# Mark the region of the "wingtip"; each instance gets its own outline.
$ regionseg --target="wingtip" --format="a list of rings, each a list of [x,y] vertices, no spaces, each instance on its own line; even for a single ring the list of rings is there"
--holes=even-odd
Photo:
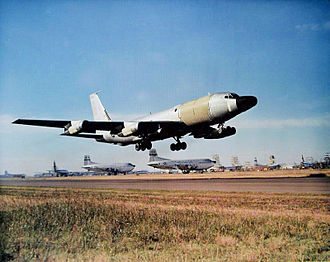
[[[17,119],[13,121],[12,120],[12,124],[19,124],[19,120],[21,119]]]

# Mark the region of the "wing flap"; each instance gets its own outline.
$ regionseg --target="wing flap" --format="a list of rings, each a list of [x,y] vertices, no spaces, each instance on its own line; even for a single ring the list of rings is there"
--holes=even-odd
[[[174,130],[174,132],[180,130],[186,130],[187,126],[182,122],[178,121],[140,121],[138,125],[139,132],[144,133],[162,132],[164,131],[172,133]]]
[[[87,132],[95,133],[98,130],[107,131],[111,131],[111,133],[116,134],[118,134],[124,127],[124,122],[120,121],[92,121],[84,120],[83,123],[83,127],[82,131]]]
[[[64,133],[60,135],[67,136],[71,136],[78,137],[87,138],[98,139],[102,139],[103,137],[103,135],[95,134],[88,134],[82,133],[74,134],[70,135],[70,134],[69,134]]]

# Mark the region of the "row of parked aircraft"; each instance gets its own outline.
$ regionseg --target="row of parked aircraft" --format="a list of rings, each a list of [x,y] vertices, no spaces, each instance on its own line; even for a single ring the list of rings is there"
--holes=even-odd
[[[50,171],[42,176],[54,176],[74,176],[92,174],[90,175],[105,174],[113,175],[122,174],[126,174],[132,171],[136,167],[131,163],[119,163],[107,164],[97,163],[92,161],[89,155],[84,155],[84,165],[81,167],[87,170],[87,172],[71,172],[65,169],[58,169],[54,160],[53,165],[53,170],[48,170]],[[184,173],[188,173],[193,170],[204,172],[210,168],[215,165],[216,161],[207,158],[203,159],[197,159],[175,160],[159,157],[155,148],[149,151],[149,161],[147,164],[152,167],[160,169],[173,170],[180,170]]]
[[[151,167],[168,170],[180,170],[184,173],[188,173],[191,171],[197,171],[202,172],[206,171],[243,170],[249,170],[252,168],[248,166],[244,167],[240,166],[231,166],[225,167],[220,164],[219,157],[218,155],[214,155],[212,160],[207,158],[198,159],[175,160],[159,157],[155,148],[149,151],[149,161],[146,163]],[[121,163],[105,164],[93,162],[89,155],[85,155],[83,168],[87,170],[86,172],[76,171],[78,172],[72,172],[65,169],[58,169],[54,160],[53,165],[53,169],[48,171],[48,173],[35,174],[36,177],[57,176],[63,177],[64,176],[100,175],[104,174],[113,175],[130,173],[135,167],[135,165],[131,163]],[[275,164],[275,158],[272,154],[270,157],[270,164],[267,165],[258,163],[257,158],[254,159],[253,169],[262,169],[267,170],[280,169],[292,169],[297,168],[301,169],[308,168],[318,168],[318,163],[305,162],[303,155],[302,158],[302,163],[293,165],[281,164]],[[0,175],[0,178],[9,178],[13,177],[15,178],[19,177],[24,178],[25,174],[10,174],[6,171],[4,175]],[[322,163],[321,168],[324,166],[329,166],[329,159],[328,155]],[[135,173],[145,172],[140,171],[136,171]]]
[[[94,175],[101,174],[112,174],[116,175],[120,173],[122,174],[126,174],[132,171],[135,167],[135,165],[131,163],[120,163],[106,164],[98,163],[91,161],[90,155],[84,155],[84,165],[81,167],[87,170],[87,172],[71,172],[65,169],[58,169],[54,160],[53,165],[53,169],[48,171],[48,173],[40,174],[35,175],[38,176],[60,176],[60,177],[85,175],[90,174]],[[199,171],[203,172],[212,167],[217,162],[210,159],[197,159],[177,160],[173,160],[159,157],[155,149],[151,149],[149,152],[149,161],[147,164],[152,167],[160,169],[173,170],[180,170],[184,173],[188,173],[193,170]]]

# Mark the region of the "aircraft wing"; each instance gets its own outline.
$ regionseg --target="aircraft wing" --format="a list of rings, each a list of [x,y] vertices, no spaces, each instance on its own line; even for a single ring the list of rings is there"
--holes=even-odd
[[[18,124],[38,126],[48,127],[63,128],[70,131],[71,126],[73,129],[73,131],[69,133],[64,133],[64,135],[70,135],[82,133],[95,133],[96,130],[109,131],[113,134],[117,134],[120,133],[127,123],[129,125],[135,125],[137,128],[137,133],[141,135],[147,135],[152,134],[156,132],[162,132],[169,133],[176,132],[180,129],[183,133],[186,129],[186,125],[184,123],[177,121],[135,121],[131,122],[115,121],[99,121],[79,120],[75,121],[67,120],[47,120],[25,119],[18,119],[13,122],[13,124]]]
[[[176,164],[177,168],[183,170],[190,170],[195,169],[198,167],[196,166],[184,164]]]
[[[142,122],[138,122],[138,132],[142,134],[146,134],[156,132],[163,132],[170,133],[174,132],[183,131],[187,129],[187,127],[183,122],[177,121],[140,121]]]
[[[72,121],[60,120],[43,120],[25,119],[18,119],[11,123],[16,124],[30,125],[39,126],[52,127],[63,128],[71,122]]]
[[[96,121],[80,120],[76,121],[64,120],[46,120],[24,119],[18,119],[13,122],[13,124],[18,124],[38,126],[48,127],[63,128],[67,129],[72,126],[76,128],[76,133],[81,132],[94,133],[98,130],[110,131],[113,133],[119,133],[124,126],[124,122],[120,121]]]
[[[86,135],[86,133],[80,134],[82,133],[74,134],[71,135],[67,134],[64,133],[60,135],[69,136],[78,137],[85,138],[100,139],[104,138],[103,137],[103,135],[97,134],[91,134],[87,133]]]

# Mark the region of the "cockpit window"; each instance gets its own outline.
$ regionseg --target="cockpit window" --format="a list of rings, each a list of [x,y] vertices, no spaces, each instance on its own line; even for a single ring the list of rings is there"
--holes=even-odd
[[[239,97],[237,94],[233,93],[230,93],[224,96],[226,97],[223,98],[228,98],[235,99]]]

